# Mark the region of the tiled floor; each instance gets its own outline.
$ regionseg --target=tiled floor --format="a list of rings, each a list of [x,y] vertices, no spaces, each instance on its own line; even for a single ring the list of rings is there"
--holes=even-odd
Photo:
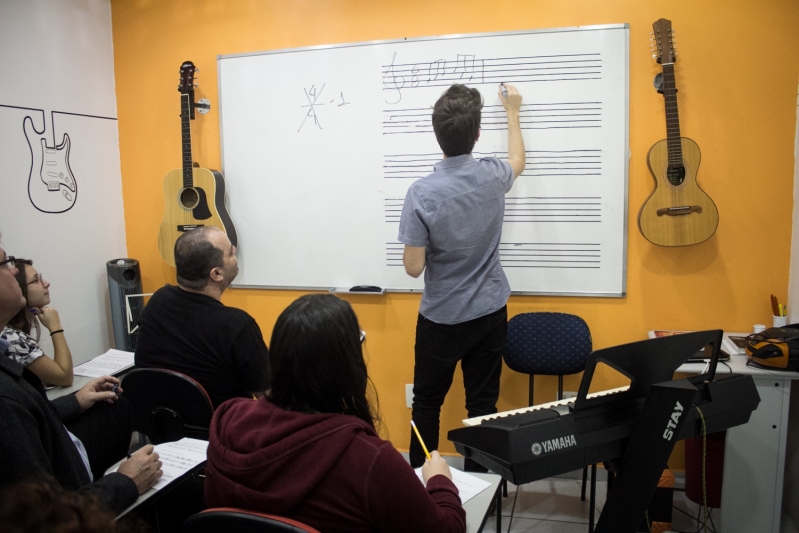
[[[503,498],[502,513],[502,533],[587,533],[589,518],[589,502],[580,500],[582,471],[578,471],[519,486],[508,483],[508,497]],[[699,505],[689,500],[680,488],[684,486],[684,479],[677,473],[676,488],[673,493],[672,529],[677,532],[695,532],[701,529],[702,512]],[[595,524],[599,518],[607,493],[606,482],[602,481],[604,472],[600,470],[597,478]],[[720,533],[720,510],[712,510],[710,516],[714,528],[708,527],[708,531],[716,531]],[[781,533],[797,533],[797,530],[784,513],[783,517]],[[495,514],[486,521],[483,533],[497,533]],[[456,456],[446,456],[445,458],[450,466],[463,469],[463,458]]]
[[[502,531],[510,533],[524,532],[547,533],[584,533],[588,532],[589,510],[589,502],[580,500],[581,482],[579,471],[563,477],[551,478],[519,486],[509,484],[508,495],[502,506]],[[675,490],[672,520],[672,528],[677,531],[698,531],[698,522],[693,518],[699,516],[700,507],[687,499],[683,491]],[[606,495],[606,483],[598,480],[595,520],[599,519]],[[488,533],[496,533],[496,520],[488,520],[483,532]],[[715,524],[719,524],[719,515],[717,509],[710,514]]]

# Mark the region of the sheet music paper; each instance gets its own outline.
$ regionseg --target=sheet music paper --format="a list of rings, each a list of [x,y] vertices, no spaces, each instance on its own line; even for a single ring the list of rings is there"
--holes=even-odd
[[[458,490],[461,503],[464,504],[471,499],[490,486],[491,483],[482,479],[478,478],[460,470],[450,467],[453,482]],[[424,486],[424,481],[422,476],[421,467],[414,470]]]
[[[94,378],[100,377],[106,375],[113,375],[134,364],[134,353],[113,349],[109,349],[106,353],[102,354],[87,362],[75,367],[73,371],[74,375],[84,376]]]
[[[208,442],[201,440],[189,438],[183,438],[178,441],[160,444],[155,446],[155,453],[159,453],[159,459],[162,463],[163,476],[158,480],[152,488],[158,490],[166,486],[171,482],[187,472],[207,459],[207,450]],[[117,472],[118,466],[112,470]]]

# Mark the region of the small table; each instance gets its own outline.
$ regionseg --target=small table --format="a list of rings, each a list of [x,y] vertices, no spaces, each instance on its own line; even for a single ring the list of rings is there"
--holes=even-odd
[[[491,483],[491,485],[463,505],[466,515],[467,533],[480,533],[483,529],[488,518],[488,512],[491,506],[492,502],[496,502],[497,522],[497,532],[501,531],[501,493],[500,489],[501,485],[501,476],[489,473],[479,473],[469,472],[469,474]]]
[[[730,361],[718,363],[716,371],[717,375],[729,372],[739,374],[751,375],[754,379],[761,402],[746,424],[728,429],[726,434],[721,503],[721,530],[725,533],[780,532],[783,488],[791,381],[799,379],[799,373],[790,371],[769,370],[747,365],[748,356],[732,355]],[[703,371],[706,363],[686,363],[678,368],[677,373],[698,374]],[[725,333],[725,336],[746,336],[738,333]]]
[[[97,378],[76,375],[74,376],[72,385],[65,387],[57,387],[47,390],[46,393],[49,400],[53,400],[66,395],[75,393],[92,380]],[[112,374],[111,375],[115,377],[119,377],[134,367],[132,364],[127,366]]]
[[[193,467],[179,477],[173,480],[167,485],[160,489],[151,488],[143,494],[138,497],[136,501],[120,513],[117,517],[117,520],[149,500],[155,501],[160,496],[169,492],[178,486],[184,481],[206,467],[207,460],[202,462]],[[108,470],[115,470],[122,461],[120,461]]]

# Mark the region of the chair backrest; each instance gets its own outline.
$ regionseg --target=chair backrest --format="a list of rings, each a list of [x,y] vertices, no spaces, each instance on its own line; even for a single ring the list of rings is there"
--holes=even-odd
[[[585,369],[587,359],[592,351],[592,341],[590,331],[585,321],[576,315],[551,312],[535,312],[516,315],[508,322],[507,345],[504,358],[508,367],[517,372],[540,375],[564,375],[578,373]]]
[[[214,411],[212,403],[204,388],[195,380],[181,373],[165,369],[149,368],[138,368],[127,373],[122,380],[123,393],[130,403],[134,430],[147,435],[154,444],[174,441],[184,437],[189,437],[207,440],[211,420]]]
[[[213,508],[193,515],[187,519],[182,528],[182,533],[216,533],[225,532],[248,533],[283,533],[287,532],[300,533],[320,533],[318,530],[294,520],[273,515],[233,508]]]

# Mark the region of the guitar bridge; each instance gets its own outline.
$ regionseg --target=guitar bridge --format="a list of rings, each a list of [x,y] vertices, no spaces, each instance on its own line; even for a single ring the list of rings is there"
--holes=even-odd
[[[680,206],[676,207],[662,208],[657,210],[657,216],[661,216],[665,215],[670,216],[678,216],[687,215],[693,213],[702,213],[702,207],[698,205],[692,206]]]
[[[187,232],[204,226],[204,224],[189,224],[185,225],[178,225],[177,227],[177,231],[182,232]]]

